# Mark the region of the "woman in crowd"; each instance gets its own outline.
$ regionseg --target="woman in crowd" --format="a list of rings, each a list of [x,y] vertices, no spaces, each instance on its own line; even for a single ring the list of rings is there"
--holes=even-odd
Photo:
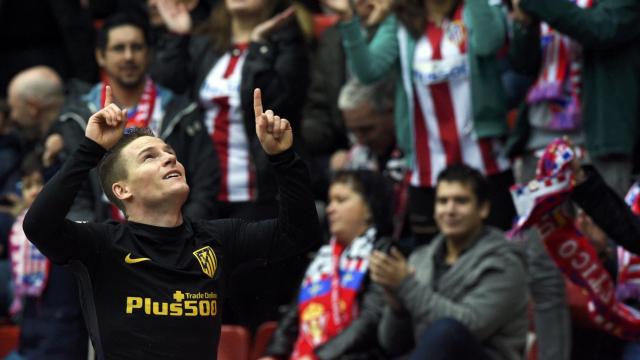
[[[379,174],[364,170],[345,170],[336,173],[330,185],[327,215],[331,238],[330,242],[322,247],[306,270],[296,303],[281,320],[263,359],[326,359],[349,358],[375,359],[380,357],[377,341],[377,324],[380,320],[384,302],[381,290],[368,279],[369,256],[374,249],[387,249],[391,244],[387,236],[391,230],[391,202],[385,181]]]

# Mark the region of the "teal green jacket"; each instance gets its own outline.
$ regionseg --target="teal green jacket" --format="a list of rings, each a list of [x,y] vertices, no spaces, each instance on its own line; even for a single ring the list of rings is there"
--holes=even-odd
[[[597,0],[591,9],[582,9],[570,1],[550,0],[521,0],[520,5],[523,10],[537,20],[546,22],[551,26],[581,44],[583,48],[582,87],[582,123],[586,138],[586,146],[591,156],[599,157],[614,155],[632,155],[638,128],[637,124],[640,119],[640,0]],[[510,51],[510,59],[515,70],[536,75],[540,70],[541,59],[539,34],[535,24],[533,28],[515,27],[514,37]],[[525,105],[519,115],[513,134],[509,138],[509,155],[518,155],[524,151],[530,129]]]
[[[369,44],[360,29],[359,19],[341,23],[345,52],[352,71],[361,82],[370,83],[381,79],[392,70],[402,75],[397,77],[395,101],[395,126],[397,143],[406,156],[410,167],[413,163],[414,156],[413,143],[413,105],[411,67],[413,60],[416,41],[398,21],[394,15],[390,15],[383,21]],[[467,42],[468,46],[467,53],[469,58],[472,107],[475,133],[481,138],[507,135],[508,130],[506,123],[506,99],[497,59],[497,52],[505,45],[506,25],[503,13],[499,7],[490,5],[488,0],[466,0],[463,16],[468,36]]]

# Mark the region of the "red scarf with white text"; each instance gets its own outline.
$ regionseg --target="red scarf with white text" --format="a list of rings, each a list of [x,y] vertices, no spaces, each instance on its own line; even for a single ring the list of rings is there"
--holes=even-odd
[[[588,309],[592,321],[599,327],[617,337],[628,339],[637,339],[640,335],[640,313],[619,301],[615,295],[615,285],[610,275],[602,265],[593,247],[584,236],[575,229],[573,220],[563,205],[568,200],[568,196],[575,185],[574,175],[571,168],[571,162],[575,155],[573,150],[564,140],[555,140],[546,149],[539,163],[536,179],[525,185],[514,185],[511,190],[519,217],[513,233],[532,227],[538,230],[549,254],[556,264],[568,278],[587,292],[589,300]]]

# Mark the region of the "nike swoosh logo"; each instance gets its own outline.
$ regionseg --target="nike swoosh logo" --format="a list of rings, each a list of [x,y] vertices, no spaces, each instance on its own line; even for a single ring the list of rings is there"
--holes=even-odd
[[[133,264],[152,260],[149,258],[131,258],[131,253],[128,253],[125,258],[125,263],[129,264]]]

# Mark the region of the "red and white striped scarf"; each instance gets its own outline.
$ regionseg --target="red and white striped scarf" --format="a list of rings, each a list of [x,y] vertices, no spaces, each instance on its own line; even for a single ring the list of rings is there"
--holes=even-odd
[[[160,118],[154,117],[154,113],[156,101],[161,101],[157,99],[158,95],[158,91],[156,85],[150,77],[147,77],[142,95],[136,106],[128,110],[126,127],[150,128],[155,134],[158,134]],[[100,103],[100,108],[104,107],[106,95],[106,83],[102,83],[102,87]]]
[[[529,91],[526,102],[531,105],[541,104],[548,107],[552,116],[546,127],[551,130],[577,130],[580,126],[580,103],[582,64],[582,47],[568,36],[561,34],[546,23],[540,23],[542,53],[543,55],[541,71],[536,82]],[[571,1],[583,8],[590,8],[596,0],[557,0],[561,1]]]
[[[25,215],[28,210],[24,210],[16,219],[12,227],[9,237],[9,250],[14,288],[14,296],[10,311],[11,314],[17,314],[22,308],[22,299],[26,296],[30,296],[39,297],[44,291],[47,284],[50,267],[50,262],[27,238],[22,227]]]

